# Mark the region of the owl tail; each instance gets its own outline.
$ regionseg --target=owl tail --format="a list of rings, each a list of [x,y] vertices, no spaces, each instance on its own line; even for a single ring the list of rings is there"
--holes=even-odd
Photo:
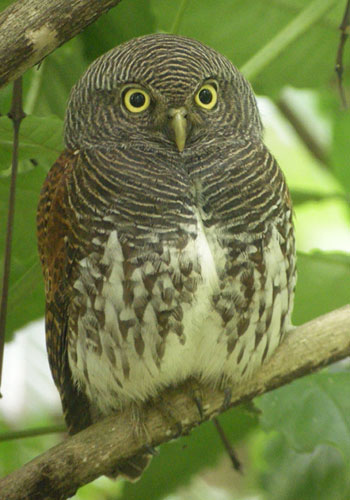
[[[77,390],[77,388],[72,384],[70,372],[68,372],[68,377],[63,380],[63,389],[60,393],[66,421],[70,435],[75,434],[91,425],[93,422],[98,420],[98,418],[91,418],[91,408],[88,400],[84,394]],[[146,453],[141,455],[137,455],[123,462],[113,469],[106,475],[112,479],[116,479],[119,475],[130,481],[134,482],[138,480],[151,461],[152,453]]]
[[[133,457],[118,465],[118,467],[112,473],[107,475],[110,477],[116,478],[116,476],[121,476],[128,481],[133,482],[137,481],[141,476],[144,471],[148,466],[151,460],[152,456],[151,454],[145,454],[141,455],[137,455]]]

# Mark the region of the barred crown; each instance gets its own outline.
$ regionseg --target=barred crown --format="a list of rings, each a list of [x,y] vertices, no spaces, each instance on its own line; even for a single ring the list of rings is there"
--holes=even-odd
[[[221,120],[221,126],[232,125],[232,131],[239,129],[258,136],[261,131],[261,123],[254,95],[248,82],[232,63],[227,58],[198,41],[180,36],[164,34],[152,34],[133,39],[111,50],[94,61],[73,88],[69,100],[65,123],[65,143],[68,148],[75,149],[83,146],[100,145],[105,137],[101,130],[108,123],[119,118],[115,109],[118,104],[117,93],[127,83],[137,83],[146,86],[173,106],[181,106],[189,95],[191,96],[201,82],[209,78],[214,78],[222,83],[222,92],[226,94],[228,87],[234,91],[227,96],[226,104],[228,112],[226,121]]]

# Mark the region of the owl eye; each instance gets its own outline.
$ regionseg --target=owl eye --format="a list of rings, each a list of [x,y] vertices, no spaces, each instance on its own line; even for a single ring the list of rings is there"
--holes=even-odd
[[[209,110],[211,110],[215,105],[217,101],[217,91],[213,84],[208,83],[204,85],[200,88],[200,89],[195,96],[195,100],[196,104],[202,108]]]
[[[124,93],[123,98],[124,104],[127,110],[133,113],[139,113],[145,110],[149,107],[150,103],[150,98],[149,94],[145,91],[139,88],[130,88]]]

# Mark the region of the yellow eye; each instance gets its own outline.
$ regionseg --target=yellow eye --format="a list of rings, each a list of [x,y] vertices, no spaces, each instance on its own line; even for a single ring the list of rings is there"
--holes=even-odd
[[[204,85],[200,88],[200,89],[195,96],[195,100],[196,104],[202,108],[209,110],[211,110],[215,105],[217,101],[217,91],[213,84],[208,83]]]
[[[124,93],[123,98],[124,104],[128,111],[135,113],[139,113],[145,110],[149,107],[150,103],[150,98],[149,94],[145,91],[139,88],[130,88]]]

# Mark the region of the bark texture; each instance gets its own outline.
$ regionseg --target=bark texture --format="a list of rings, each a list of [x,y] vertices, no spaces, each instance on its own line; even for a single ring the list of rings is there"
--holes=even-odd
[[[118,4],[121,0],[18,0],[0,14],[0,88],[20,76],[28,69],[38,63],[49,54],[64,43],[75,36],[104,13]]]

